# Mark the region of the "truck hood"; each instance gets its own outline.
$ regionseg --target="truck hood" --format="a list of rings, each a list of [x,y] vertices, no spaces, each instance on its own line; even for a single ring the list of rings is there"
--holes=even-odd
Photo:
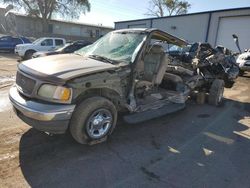
[[[32,75],[36,77],[42,77],[43,80],[49,80],[53,81],[57,80],[66,81],[76,77],[107,70],[111,70],[117,68],[115,65],[96,60],[90,58],[75,54],[62,54],[32,59],[19,64],[19,70],[27,74]]]

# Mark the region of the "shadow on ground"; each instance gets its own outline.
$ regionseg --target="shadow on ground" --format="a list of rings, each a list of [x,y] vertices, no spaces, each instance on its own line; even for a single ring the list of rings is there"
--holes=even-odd
[[[246,78],[250,78],[250,74],[246,74],[246,73],[242,76],[240,76]]]
[[[224,106],[217,108],[207,105],[198,106],[194,104],[190,105],[183,111],[167,116],[136,125],[130,125],[123,123],[118,124],[117,128],[107,142],[93,146],[86,146],[77,144],[68,134],[64,135],[50,136],[32,129],[31,129],[22,136],[20,143],[20,166],[23,174],[26,180],[31,187],[107,187],[115,186],[120,187],[150,187],[154,186],[161,187],[246,187],[250,185],[249,173],[250,165],[250,136],[249,127],[242,122],[245,117],[250,114],[250,104],[227,100]]]
[[[8,52],[10,51],[1,51],[0,49],[0,56],[5,58],[16,59],[17,59],[18,56],[13,52],[15,51]]]

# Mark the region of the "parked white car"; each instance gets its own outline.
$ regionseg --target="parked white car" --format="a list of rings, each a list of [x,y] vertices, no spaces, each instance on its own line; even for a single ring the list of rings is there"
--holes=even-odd
[[[239,39],[237,35],[235,34],[232,35],[235,43],[239,51],[239,55],[237,59],[236,58],[236,63],[238,64],[240,71],[239,75],[243,76],[245,71],[246,71],[250,72],[250,49],[245,49],[245,52],[242,52],[239,44]]]
[[[250,48],[249,50],[239,55],[236,61],[236,62],[239,66],[240,70],[240,74],[243,75],[245,71],[246,71],[250,72]]]
[[[62,38],[47,37],[43,37],[36,40],[32,43],[28,44],[22,44],[16,45],[15,49],[15,53],[19,55],[22,59],[28,59],[32,58],[33,53],[41,51],[49,51],[54,50],[54,49],[64,45],[66,44],[66,40]]]

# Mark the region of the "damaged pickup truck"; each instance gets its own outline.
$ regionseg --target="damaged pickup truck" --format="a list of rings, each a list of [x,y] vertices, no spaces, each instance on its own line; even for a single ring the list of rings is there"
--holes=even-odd
[[[115,128],[117,120],[118,112],[122,112],[124,120],[131,124],[144,121],[178,111],[184,108],[187,100],[192,93],[201,91],[207,94],[209,103],[215,105],[219,105],[223,97],[225,75],[229,73],[230,68],[226,68],[220,63],[211,63],[211,59],[206,60],[208,65],[200,67],[199,55],[195,55],[189,66],[194,68],[185,68],[184,64],[189,64],[185,61],[178,66],[179,59],[167,53],[164,48],[169,45],[188,46],[187,42],[157,29],[126,29],[111,32],[103,37],[93,44],[83,48],[73,54],[56,55],[29,60],[19,64],[16,79],[16,85],[10,89],[9,96],[17,115],[25,122],[38,130],[55,134],[65,133],[68,129],[76,141],[82,144],[93,144],[105,141]]]

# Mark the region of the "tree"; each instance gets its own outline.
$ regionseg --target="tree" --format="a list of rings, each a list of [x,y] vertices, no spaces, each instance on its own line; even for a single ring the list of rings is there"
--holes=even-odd
[[[185,14],[189,11],[187,10],[191,7],[191,3],[190,5],[187,1],[171,0],[165,0],[165,6],[168,12],[169,16],[174,15],[172,14],[176,15]]]
[[[146,13],[146,15],[159,17],[163,17],[164,15],[164,5],[165,1],[163,0],[151,0],[150,3],[150,8],[148,8],[148,13]]]
[[[33,16],[37,18],[41,18],[44,32],[48,32],[48,30],[49,22],[54,14],[58,14],[65,17],[65,16],[73,18],[78,18],[81,12],[82,13],[86,13],[86,11],[90,11],[90,4],[88,0],[0,0],[0,2],[2,2],[5,4],[12,4],[17,8],[15,9],[23,8],[25,8],[24,9],[28,15]]]
[[[186,14],[191,6],[187,1],[183,0],[184,1],[176,0],[151,0],[150,3],[150,7],[148,10],[147,16],[148,15],[152,16],[163,17],[163,15],[164,17],[166,10],[169,16],[174,15]]]

